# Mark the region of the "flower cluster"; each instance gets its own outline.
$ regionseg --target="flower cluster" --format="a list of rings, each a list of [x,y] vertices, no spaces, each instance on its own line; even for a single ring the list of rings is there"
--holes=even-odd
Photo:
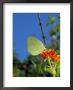
[[[51,58],[55,61],[60,61],[60,55],[57,54],[56,51],[55,51],[51,49],[47,50],[44,50],[40,55],[45,59],[50,57]]]

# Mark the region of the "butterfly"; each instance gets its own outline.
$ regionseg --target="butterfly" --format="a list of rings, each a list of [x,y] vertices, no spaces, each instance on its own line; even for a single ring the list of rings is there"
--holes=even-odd
[[[27,42],[28,52],[32,55],[38,55],[43,51],[46,49],[44,44],[39,40],[33,36],[32,36],[28,38]]]

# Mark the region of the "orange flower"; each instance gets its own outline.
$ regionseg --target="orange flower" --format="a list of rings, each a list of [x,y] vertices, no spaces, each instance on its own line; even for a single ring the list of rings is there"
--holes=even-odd
[[[54,50],[50,49],[48,50],[44,50],[40,55],[45,59],[49,57],[53,59],[55,61],[59,61],[60,59],[60,55],[57,55],[57,54]]]
[[[49,57],[49,51],[47,50],[45,50],[40,54],[44,59]]]
[[[56,61],[60,61],[60,55],[56,55],[58,56],[53,59]]]

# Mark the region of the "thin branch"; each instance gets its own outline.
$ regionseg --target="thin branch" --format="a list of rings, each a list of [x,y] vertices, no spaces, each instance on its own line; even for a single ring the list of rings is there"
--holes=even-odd
[[[40,25],[42,35],[43,41],[45,45],[46,46],[47,46],[46,43],[46,38],[43,31],[42,24],[41,20],[40,19],[39,13],[37,13],[38,20],[39,22],[39,27]]]

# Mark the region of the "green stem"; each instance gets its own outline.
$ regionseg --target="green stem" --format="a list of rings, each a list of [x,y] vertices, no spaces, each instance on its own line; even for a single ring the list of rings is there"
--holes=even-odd
[[[49,63],[51,70],[52,68],[51,61],[50,60],[52,59],[48,58]]]
[[[51,63],[51,59],[49,57],[48,59],[49,63],[52,75],[53,75],[54,78],[56,74],[55,67],[53,67]]]

